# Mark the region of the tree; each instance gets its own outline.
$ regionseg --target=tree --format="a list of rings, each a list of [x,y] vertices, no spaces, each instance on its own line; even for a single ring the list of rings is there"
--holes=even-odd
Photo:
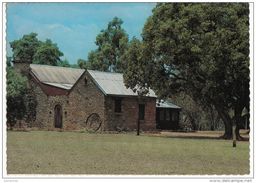
[[[138,67],[133,60],[125,60],[133,66],[137,72],[141,71],[138,82],[129,74],[129,69],[125,71],[124,76],[127,86],[136,90],[135,86],[140,84],[142,79],[146,84],[146,88],[152,87],[158,96],[164,98],[178,92],[184,92],[200,105],[205,107],[214,106],[225,125],[225,131],[224,138],[232,138],[232,124],[234,120],[237,126],[236,131],[237,138],[241,138],[239,134],[239,122],[241,117],[241,113],[244,107],[249,106],[249,12],[248,3],[160,3],[153,9],[153,15],[149,17],[144,27],[142,35],[143,39],[143,44],[142,48],[143,58],[147,62]]]
[[[195,102],[192,98],[183,92],[179,92],[171,96],[171,101],[178,105],[178,106],[182,107],[182,117],[180,122],[180,126],[184,129],[189,129],[189,128],[196,131],[199,130],[213,130],[211,131],[222,129],[222,127],[219,115],[216,112],[213,107],[207,106],[209,107],[205,108],[199,104]]]
[[[36,114],[36,108],[37,102],[34,93],[30,87],[27,87],[28,82],[26,78],[15,72],[11,64],[11,59],[9,56],[7,59],[7,119],[10,126],[13,127],[17,120],[25,120],[28,124],[35,120]],[[37,33],[31,33],[27,35],[24,35],[21,39],[10,42],[13,53],[12,59],[17,62],[32,63],[46,64],[50,65],[69,64],[64,61],[62,64],[60,58],[64,54],[58,49],[57,44],[52,43],[52,41],[48,39],[44,42],[37,40]]]
[[[31,33],[27,35],[24,35],[21,39],[10,42],[10,47],[12,48],[13,54],[13,59],[16,61],[20,61],[30,63],[32,63],[33,59],[34,56],[40,44],[40,42],[37,38],[37,34],[35,33]]]
[[[59,49],[57,45],[58,44],[51,43],[53,42],[49,39],[45,40],[47,41],[41,43],[39,47],[37,49],[33,58],[33,63],[49,65],[57,66],[60,61],[61,63],[61,61],[60,57],[64,55],[63,54]]]
[[[150,83],[150,81],[148,77],[150,74],[150,70],[148,69],[148,65],[146,57],[147,55],[146,51],[143,46],[144,46],[141,41],[135,38],[133,38],[128,45],[128,49],[127,50],[123,56],[122,59],[127,61],[123,64],[126,69],[124,71],[124,75],[125,85],[128,87],[132,88],[134,92],[138,92],[141,95],[146,94],[147,90],[143,90],[143,88],[147,88]]]
[[[66,57],[65,59],[60,61],[60,62],[57,63],[58,66],[63,67],[77,68],[80,68],[78,64],[73,64],[69,63],[69,62]]]
[[[82,69],[87,69],[86,60],[82,59],[78,59],[77,62],[78,67]]]
[[[58,66],[65,67],[71,67],[71,66],[68,60],[65,58],[65,59],[60,61],[59,63],[58,61]]]
[[[12,57],[8,56],[7,57],[7,68],[10,67],[11,67],[11,65]]]
[[[21,120],[25,116],[26,110],[24,99],[24,96],[26,92],[27,86],[26,88],[27,81],[26,77],[21,76],[20,74],[15,72],[13,68],[11,66],[7,66],[7,124],[12,128],[15,124],[17,120]]]
[[[37,34],[35,33],[31,33],[27,35],[24,35],[21,39],[10,42],[10,45],[12,49],[13,53],[13,60],[18,61],[16,62],[34,63],[52,65],[57,65],[60,61],[61,63],[60,57],[64,54],[59,50],[58,46],[49,39],[48,39],[44,42],[41,41],[37,39]]]
[[[128,40],[128,36],[125,31],[121,26],[124,22],[122,20],[116,17],[110,22],[109,23],[107,29],[101,31],[101,33],[97,35],[95,44],[99,47],[95,50],[90,52],[88,56],[87,68],[97,70],[105,71],[122,72],[123,68],[122,66],[122,62],[121,58],[124,53],[127,46]]]

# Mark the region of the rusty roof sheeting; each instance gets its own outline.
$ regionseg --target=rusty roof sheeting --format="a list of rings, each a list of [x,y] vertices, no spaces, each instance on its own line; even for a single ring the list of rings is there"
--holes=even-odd
[[[73,86],[85,71],[86,70],[81,69],[69,68],[65,67],[53,66],[44,65],[34,64],[30,64],[30,67],[32,72],[37,78],[40,82],[53,86],[64,89],[68,90],[72,88]]]
[[[126,96],[138,96],[136,92],[135,94],[131,89],[127,89],[124,83],[123,76],[123,74],[117,73],[104,72],[92,70],[87,70],[88,72],[92,77],[98,86],[102,91],[105,95],[109,95]],[[148,94],[145,96],[152,97],[156,97],[156,96],[153,90],[150,89]]]

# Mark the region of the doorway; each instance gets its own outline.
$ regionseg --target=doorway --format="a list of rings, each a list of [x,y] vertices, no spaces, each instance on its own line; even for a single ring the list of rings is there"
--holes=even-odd
[[[56,105],[54,111],[55,111],[54,115],[55,114],[54,116],[55,120],[54,126],[56,127],[54,128],[62,128],[62,107],[60,105]]]

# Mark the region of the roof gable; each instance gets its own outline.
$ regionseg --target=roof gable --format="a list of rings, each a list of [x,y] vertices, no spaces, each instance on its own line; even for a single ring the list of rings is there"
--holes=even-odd
[[[104,72],[92,70],[87,70],[90,75],[93,79],[96,84],[101,90],[105,95],[109,95],[126,96],[138,96],[138,94],[134,92],[130,89],[126,88],[123,78],[123,74],[117,73]],[[152,97],[156,97],[156,96],[153,90],[150,89],[148,94],[145,96]]]
[[[30,64],[30,67],[31,71],[36,77],[40,82],[48,85],[60,88],[67,90],[70,90],[85,71],[84,69],[79,69],[63,67],[56,66],[52,66],[35,64]]]

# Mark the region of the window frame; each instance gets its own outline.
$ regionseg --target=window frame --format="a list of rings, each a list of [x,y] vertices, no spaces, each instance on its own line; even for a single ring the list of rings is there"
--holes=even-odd
[[[168,109],[165,109],[165,121],[172,121],[171,114],[171,113],[170,109],[166,108]]]
[[[140,103],[139,106],[139,112],[138,110],[139,114],[139,119],[140,121],[144,121],[145,119],[145,109],[146,107],[145,103]],[[141,108],[143,105],[143,109],[141,112]],[[143,115],[142,116],[142,114],[143,114]]]
[[[159,111],[159,120],[161,121],[165,121],[165,110],[161,108]]]
[[[114,112],[117,113],[122,113],[122,98],[114,98]]]
[[[174,121],[179,121],[179,111],[175,110],[174,109],[171,113],[171,121],[176,122]]]

